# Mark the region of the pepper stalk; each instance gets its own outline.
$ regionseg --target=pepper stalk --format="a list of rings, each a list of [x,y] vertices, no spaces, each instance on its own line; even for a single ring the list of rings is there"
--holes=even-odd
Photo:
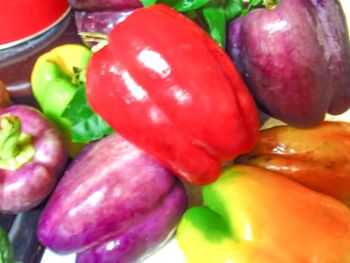
[[[30,161],[33,157],[35,153],[35,149],[32,143],[31,137],[27,134],[21,132],[21,123],[20,119],[16,116],[12,114],[4,114],[0,116],[0,123],[1,127],[0,134],[0,168],[9,170],[14,171]]]
[[[264,8],[271,10],[275,8],[279,2],[279,0],[265,0],[263,1],[264,3],[262,4],[266,7]]]

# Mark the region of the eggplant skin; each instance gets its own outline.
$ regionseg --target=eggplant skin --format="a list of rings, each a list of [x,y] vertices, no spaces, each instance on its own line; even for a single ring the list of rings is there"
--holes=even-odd
[[[350,106],[350,51],[349,36],[343,11],[337,0],[282,0],[272,11],[260,8],[252,11],[244,17],[231,21],[228,27],[228,37],[227,50],[253,95],[260,109],[269,115],[296,127],[312,127],[323,121],[326,113],[339,114],[347,110]]]
[[[161,242],[162,237],[167,236],[176,225],[178,220],[187,207],[187,197],[183,186],[172,173],[142,151],[125,140],[119,134],[113,134],[87,146],[72,163],[63,176],[44,209],[38,224],[37,235],[40,242],[47,247],[59,253],[82,253],[91,249],[97,249],[105,243],[118,238],[127,242],[135,238],[135,232],[144,233],[144,237],[136,236],[139,240],[125,253],[137,253],[133,257],[139,256]],[[151,246],[146,242],[139,242],[143,240],[155,239]],[[153,223],[156,217],[158,224]],[[127,243],[119,245],[127,247]],[[129,250],[135,248],[135,252]],[[148,227],[153,230],[147,231]],[[158,235],[156,231],[162,232]]]

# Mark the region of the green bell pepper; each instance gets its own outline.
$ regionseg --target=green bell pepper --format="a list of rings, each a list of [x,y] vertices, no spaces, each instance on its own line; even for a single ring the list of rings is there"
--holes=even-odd
[[[34,66],[31,77],[32,92],[44,114],[60,128],[69,144],[69,151],[71,156],[75,156],[84,144],[71,142],[71,122],[66,118],[62,117],[63,112],[74,96],[79,86],[83,84],[85,80],[85,69],[92,53],[88,48],[82,45],[74,44],[67,44],[56,47],[38,58]]]

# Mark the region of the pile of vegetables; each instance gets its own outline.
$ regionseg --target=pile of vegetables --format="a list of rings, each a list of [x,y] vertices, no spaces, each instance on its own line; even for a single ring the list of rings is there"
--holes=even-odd
[[[71,0],[77,26],[85,45],[70,44],[56,47],[38,58],[31,75],[32,92],[40,108],[24,105],[11,105],[6,90],[1,84],[0,138],[0,211],[8,213],[23,212],[42,204],[44,208],[37,226],[37,236],[42,244],[58,253],[76,253],[76,262],[138,262],[150,255],[176,233],[178,244],[188,262],[235,262],[239,263],[322,262],[350,263],[350,122],[324,121],[327,113],[338,115],[350,109],[350,41],[344,13],[338,0],[223,1],[213,0],[114,1],[110,0]],[[266,116],[282,121],[278,127],[262,129]],[[192,189],[201,190],[202,200],[193,205]],[[8,243],[0,254],[0,259],[13,253]]]
[[[43,244],[58,252],[65,253],[78,253],[77,262],[132,262],[140,256],[151,250],[166,239],[170,231],[174,229],[180,217],[186,208],[187,199],[183,186],[173,174],[133,145],[126,141],[117,133],[89,145],[73,162],[67,170],[51,197],[43,212],[38,225],[38,237]]]

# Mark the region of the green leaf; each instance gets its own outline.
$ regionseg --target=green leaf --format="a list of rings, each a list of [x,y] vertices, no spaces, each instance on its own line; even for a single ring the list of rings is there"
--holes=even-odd
[[[147,7],[156,3],[158,1],[156,0],[140,0],[140,2],[144,5],[142,6]]]
[[[229,22],[233,19],[240,15],[243,9],[243,0],[227,0],[224,9],[225,13],[226,21]]]
[[[250,0],[249,3],[248,7],[244,9],[243,8],[242,15],[246,15],[248,13],[253,9],[257,8],[258,7],[262,7],[264,4],[264,0]]]
[[[204,8],[203,9],[203,15],[208,25],[209,29],[209,33],[214,40],[223,48],[225,48],[226,40],[226,21],[225,10],[221,7],[206,7]]]
[[[156,3],[162,3],[171,7],[180,12],[186,12],[195,10],[199,9],[207,4],[210,0],[157,0],[141,0],[142,3],[144,7],[146,7]]]
[[[5,231],[5,230],[0,227],[0,263],[15,263],[13,256],[13,249],[11,244]]]
[[[113,129],[98,115],[92,110],[86,98],[85,92],[85,88],[82,84],[78,89],[74,96],[64,111],[62,117],[68,119],[71,123],[71,136],[73,142],[88,142],[97,140],[107,135],[114,133]]]
[[[172,7],[181,12],[186,12],[196,10],[206,5],[210,0],[178,0],[180,1],[176,1],[176,2]]]
[[[264,1],[262,0],[252,0],[249,2],[249,6],[252,8],[260,6],[262,6]]]

